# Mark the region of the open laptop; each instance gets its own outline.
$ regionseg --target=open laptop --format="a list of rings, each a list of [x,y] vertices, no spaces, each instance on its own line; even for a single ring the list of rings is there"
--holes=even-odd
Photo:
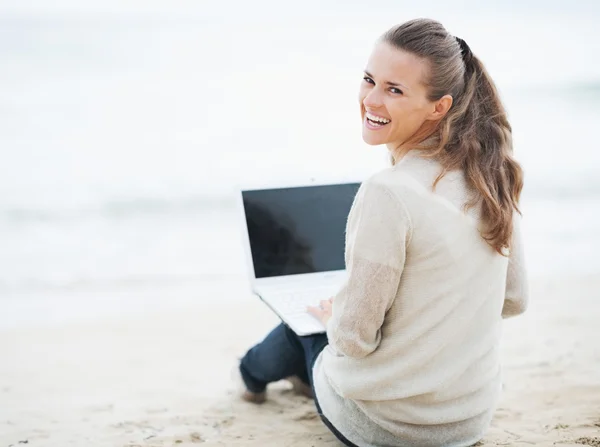
[[[344,257],[346,221],[360,183],[356,182],[261,189],[241,189],[241,206],[243,214],[243,235],[249,267],[252,290],[297,334],[301,336],[325,332],[324,326],[306,310],[308,305],[318,305],[321,300],[329,299],[339,291],[345,280],[345,264]]]

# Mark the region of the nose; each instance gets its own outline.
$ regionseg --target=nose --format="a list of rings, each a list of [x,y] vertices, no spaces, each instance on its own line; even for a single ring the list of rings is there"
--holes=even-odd
[[[383,96],[377,87],[370,89],[366,95],[363,99],[363,105],[367,108],[375,109],[381,107],[383,104]]]

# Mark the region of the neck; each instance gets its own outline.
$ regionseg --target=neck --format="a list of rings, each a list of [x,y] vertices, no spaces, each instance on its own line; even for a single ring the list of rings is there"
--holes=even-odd
[[[437,134],[432,133],[415,142],[414,139],[410,139],[403,143],[388,143],[387,147],[393,159],[394,164],[398,162],[411,151],[418,150],[428,151],[435,147],[438,140]]]

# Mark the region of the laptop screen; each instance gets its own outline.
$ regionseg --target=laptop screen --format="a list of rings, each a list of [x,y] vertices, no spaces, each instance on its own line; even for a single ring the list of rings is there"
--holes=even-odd
[[[346,221],[360,183],[347,183],[343,184],[297,187],[289,188],[243,191],[242,196],[255,274],[257,278],[341,270],[345,269],[344,256]]]

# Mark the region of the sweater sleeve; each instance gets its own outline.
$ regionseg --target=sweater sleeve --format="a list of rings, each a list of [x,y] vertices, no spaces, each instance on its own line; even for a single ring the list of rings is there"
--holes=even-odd
[[[386,313],[390,308],[397,293],[405,260],[406,248],[410,234],[410,220],[404,205],[384,186],[368,180],[360,187],[348,219],[346,233],[346,251],[345,256],[347,275],[347,281],[333,300],[332,316],[327,325],[328,342],[338,355],[356,358],[363,358],[377,349],[381,338],[381,328]]]
[[[513,226],[513,236],[510,250],[507,273],[505,298],[502,311],[502,317],[507,318],[521,314],[527,309],[529,299],[527,273],[525,267],[524,252],[520,225],[521,219],[519,213],[514,213]]]

